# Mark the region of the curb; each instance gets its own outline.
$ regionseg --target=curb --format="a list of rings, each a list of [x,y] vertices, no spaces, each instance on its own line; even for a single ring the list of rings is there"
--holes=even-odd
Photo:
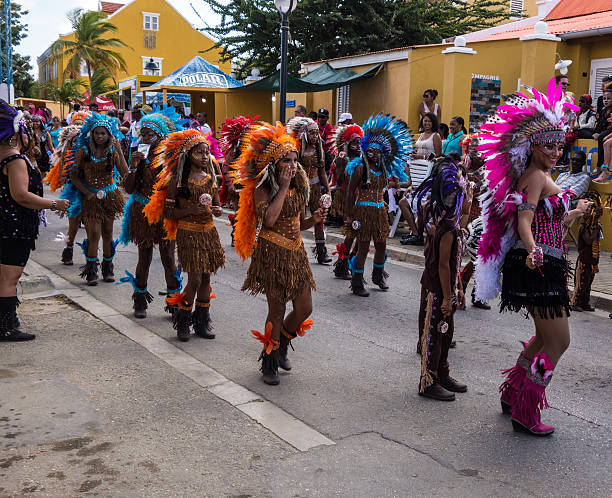
[[[29,296],[29,295],[54,291],[55,287],[51,279],[48,275],[33,271],[31,263],[29,264],[20,279],[18,285],[18,295],[23,296]]]

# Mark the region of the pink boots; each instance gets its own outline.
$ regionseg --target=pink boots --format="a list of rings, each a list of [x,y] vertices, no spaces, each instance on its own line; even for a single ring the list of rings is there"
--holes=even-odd
[[[511,414],[512,407],[515,403],[517,393],[521,391],[527,371],[529,371],[531,364],[531,362],[521,353],[518,358],[516,365],[510,369],[502,370],[502,374],[507,376],[505,382],[498,388],[501,393],[501,402],[502,412],[505,414]]]

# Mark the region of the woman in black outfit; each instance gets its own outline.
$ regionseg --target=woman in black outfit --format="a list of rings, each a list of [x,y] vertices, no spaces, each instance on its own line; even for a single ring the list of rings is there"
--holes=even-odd
[[[45,209],[64,211],[69,207],[69,201],[44,199],[41,174],[20,151],[28,148],[30,138],[22,113],[0,99],[0,204],[2,208],[0,212],[0,341],[22,341],[34,339],[34,335],[20,332],[16,311],[18,303],[17,292],[17,285],[29,258],[30,253],[35,247],[39,224]]]

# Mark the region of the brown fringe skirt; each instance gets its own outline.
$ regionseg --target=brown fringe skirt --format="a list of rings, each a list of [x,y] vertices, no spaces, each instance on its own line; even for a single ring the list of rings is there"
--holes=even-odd
[[[163,221],[150,225],[143,213],[143,205],[137,202],[134,202],[131,208],[130,222],[129,226],[130,240],[133,240],[136,245],[140,247],[151,247],[162,242],[166,234],[163,225]]]
[[[316,286],[303,243],[298,249],[293,251],[279,246],[266,239],[260,238],[253,254],[246,278],[241,289],[255,295],[261,293],[273,298],[284,304],[299,297],[306,288],[316,291]]]
[[[358,241],[380,243],[385,242],[389,234],[389,221],[386,207],[354,206],[352,220],[361,222],[359,230],[354,230],[349,224],[342,229],[345,236],[354,238]]]
[[[310,185],[310,189],[309,202],[308,204],[311,215],[317,210],[321,207],[320,204],[320,199],[322,195],[322,192],[320,183]]]
[[[342,188],[337,188],[334,194],[332,205],[330,211],[330,215],[333,217],[339,217],[344,218],[344,206],[346,198],[347,190]]]
[[[99,199],[95,196],[92,200],[87,199],[83,195],[82,202],[81,218],[85,221],[89,219],[102,221],[112,219],[118,219],[122,217],[125,204],[124,195],[119,189],[115,189],[114,191],[108,192],[104,199]]]
[[[215,273],[219,268],[224,266],[225,260],[224,252],[222,248],[217,230],[214,227],[204,232],[198,232],[179,228],[177,231],[176,242],[178,260],[183,271],[189,273]]]

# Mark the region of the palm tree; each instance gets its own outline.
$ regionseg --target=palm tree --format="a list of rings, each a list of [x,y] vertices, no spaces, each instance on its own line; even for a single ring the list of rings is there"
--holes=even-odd
[[[97,11],[85,11],[81,9],[75,9],[68,12],[68,17],[74,31],[74,41],[59,39],[52,44],[51,51],[55,58],[65,57],[69,60],[63,75],[75,78],[80,76],[81,63],[85,62],[90,88],[93,72],[99,68],[104,68],[114,73],[120,70],[127,72],[127,67],[124,59],[120,53],[116,51],[117,48],[130,47],[118,38],[108,36],[118,31],[113,23],[105,20],[105,13]]]
[[[81,79],[72,80],[74,79],[65,79],[61,87],[53,89],[53,99],[61,103],[61,119],[64,119],[64,106],[68,105],[70,109],[73,102],[82,103],[82,93],[81,88],[85,86]]]
[[[96,97],[100,95],[115,89],[116,84],[109,82],[112,78],[109,72],[104,69],[96,69],[91,75],[89,88],[90,100],[91,102]]]

